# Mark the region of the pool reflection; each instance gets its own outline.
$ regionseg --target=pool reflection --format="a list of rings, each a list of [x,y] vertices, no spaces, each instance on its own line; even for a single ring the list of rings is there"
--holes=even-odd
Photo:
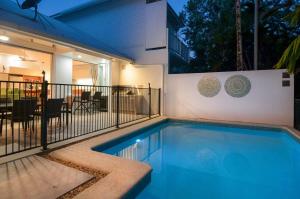
[[[161,149],[162,142],[161,144],[162,138],[160,130],[159,132],[149,135],[146,137],[140,138],[133,140],[131,140],[132,144],[125,148],[113,153],[113,155],[124,158],[132,160],[143,161],[147,161],[147,160],[152,154]]]

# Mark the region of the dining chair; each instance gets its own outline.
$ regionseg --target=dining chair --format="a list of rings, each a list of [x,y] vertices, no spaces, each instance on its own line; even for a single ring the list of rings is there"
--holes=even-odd
[[[91,92],[87,91],[83,91],[80,98],[79,103],[79,104],[75,110],[75,112],[78,110],[84,110],[88,112],[89,112],[89,104],[91,100]]]
[[[29,124],[31,120],[32,122],[32,131],[34,131],[34,117],[35,111],[37,107],[37,101],[35,100],[30,100],[26,99],[24,100],[14,100],[13,103],[12,112],[10,115],[6,115],[5,119],[11,120],[11,123],[12,133],[14,133],[14,123],[21,123],[24,130],[26,132],[29,127]]]
[[[97,110],[100,111],[101,109],[101,108],[102,92],[98,91],[93,95],[92,100],[93,110]]]
[[[0,100],[0,136],[2,136],[3,120],[5,119],[6,115],[11,113],[12,109],[12,99],[7,97],[1,97]]]
[[[61,120],[62,114],[63,108],[62,110],[64,99],[62,98],[60,99],[48,99],[47,102],[47,110],[46,114],[48,125],[51,120],[52,122],[52,119],[58,119],[59,125],[61,128]]]

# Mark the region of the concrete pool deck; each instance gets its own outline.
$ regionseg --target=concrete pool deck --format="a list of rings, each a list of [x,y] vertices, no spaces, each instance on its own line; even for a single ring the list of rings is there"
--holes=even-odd
[[[46,159],[38,156],[29,156],[31,157],[24,158],[4,164],[0,165],[0,199],[15,199],[19,198],[26,199],[50,199],[57,198],[61,196],[93,178],[91,175],[63,165]]]
[[[49,155],[54,158],[72,163],[95,170],[100,170],[109,174],[97,182],[93,185],[77,195],[75,198],[86,199],[97,199],[131,198],[149,182],[151,178],[151,173],[152,169],[149,165],[136,161],[129,160],[98,152],[92,150],[93,147],[100,145],[129,134],[144,127],[157,123],[166,119],[165,117],[160,117],[154,119],[108,133],[74,145],[51,152]]]

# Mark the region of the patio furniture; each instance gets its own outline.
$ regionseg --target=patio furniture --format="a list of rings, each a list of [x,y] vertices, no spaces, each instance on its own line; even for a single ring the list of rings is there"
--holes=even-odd
[[[2,136],[2,132],[3,120],[4,120],[6,115],[12,111],[12,105],[13,107],[12,100],[11,98],[0,98],[0,115],[1,113],[0,118],[1,116],[0,121],[0,136]]]
[[[12,99],[8,97],[7,98],[3,97],[3,99],[1,96],[0,101],[0,105],[12,104],[10,103],[12,103]]]
[[[68,98],[67,96],[64,102],[63,101],[62,113],[66,114],[66,122],[68,126],[69,120],[69,114],[72,114],[73,110],[74,100],[75,102],[75,97],[68,96]],[[72,120],[72,115],[71,117],[71,122]]]
[[[108,112],[108,96],[101,96],[100,109],[101,112]]]
[[[61,114],[62,114],[64,109],[63,107],[67,106],[67,103],[65,103],[63,98],[58,98],[60,99],[48,99],[47,102],[47,108],[46,115],[48,124],[49,123],[50,119],[57,118],[59,118],[59,122],[61,119]],[[42,116],[41,108],[41,104],[38,104],[38,108],[36,112],[35,110],[35,115],[40,116]]]
[[[144,95],[122,95],[120,96],[119,97],[119,111],[124,114],[130,114],[147,115],[149,111],[149,104]],[[112,106],[113,112],[116,112],[117,110],[117,102],[118,100],[116,95],[114,95],[112,99]]]
[[[101,109],[101,98],[102,92],[98,92],[97,90],[92,98],[92,100],[93,110],[97,110],[100,111]]]
[[[34,96],[24,96],[26,97],[21,97],[21,100],[34,100],[38,101],[38,97]]]
[[[49,123],[49,121],[53,119],[58,118],[59,124],[60,127],[61,125],[62,108],[63,107],[64,99],[48,99],[47,104],[47,110],[46,114],[48,125]]]
[[[40,98],[36,96],[26,96],[19,98],[22,100],[30,100],[37,101],[37,103],[40,103]]]
[[[12,121],[11,122],[12,133],[14,133],[14,123],[22,123],[22,127],[25,131],[26,132],[29,126],[29,122],[32,121],[33,121],[32,126],[32,131],[34,128],[34,115],[37,105],[37,101],[35,100],[29,100],[25,99],[27,100],[14,100],[13,102],[12,111],[11,115],[6,115],[5,118]],[[1,128],[2,130],[2,125]]]
[[[85,91],[83,92],[82,93],[79,101],[77,101],[75,102],[79,102],[79,104],[75,110],[75,112],[78,110],[84,110],[88,112],[90,112],[89,109],[89,105],[91,101],[91,92]]]

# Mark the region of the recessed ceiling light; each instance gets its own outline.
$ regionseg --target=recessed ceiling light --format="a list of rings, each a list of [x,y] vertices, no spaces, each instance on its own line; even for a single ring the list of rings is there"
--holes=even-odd
[[[0,35],[0,40],[3,41],[9,41],[11,39],[9,37],[4,35]]]
[[[80,55],[78,55],[77,58],[80,59],[83,57]]]

